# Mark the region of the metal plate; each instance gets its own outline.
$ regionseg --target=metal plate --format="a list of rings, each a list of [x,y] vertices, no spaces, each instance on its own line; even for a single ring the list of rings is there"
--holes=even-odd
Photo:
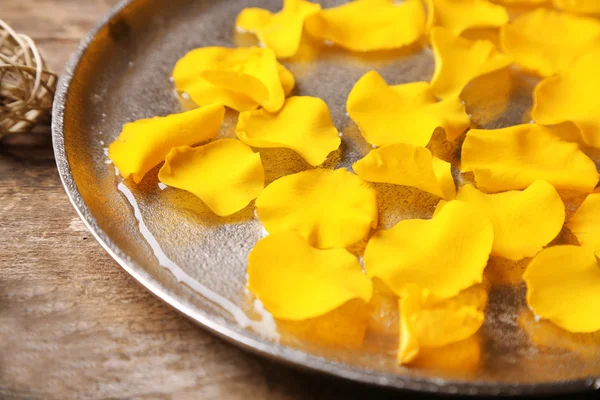
[[[197,323],[238,345],[281,361],[361,382],[428,392],[475,394],[553,393],[600,389],[600,340],[567,334],[554,338],[555,347],[536,347],[517,323],[517,316],[526,311],[522,286],[494,286],[481,335],[481,361],[475,370],[465,371],[398,367],[394,361],[395,344],[368,337],[360,348],[325,346],[283,332],[277,342],[255,332],[264,332],[265,324],[250,323],[236,308],[252,315],[245,285],[245,260],[250,249],[263,233],[250,207],[226,220],[213,216],[198,199],[175,189],[159,190],[154,170],[139,186],[119,184],[121,180],[107,160],[104,148],[117,137],[124,122],[182,111],[169,78],[174,63],[190,49],[210,45],[235,46],[233,27],[236,14],[244,7],[257,6],[277,10],[280,0],[138,0],[122,2],[79,46],[60,81],[54,108],[53,137],[58,169],[71,202],[96,238],[118,263],[148,289]],[[330,48],[311,63],[287,63],[297,79],[296,94],[319,96],[329,104],[335,125],[343,132],[343,156],[338,166],[347,167],[369,150],[345,112],[345,99],[355,81],[368,70],[376,69],[392,84],[429,79],[434,68],[431,51],[383,53],[363,57]],[[468,104],[475,123],[489,129],[527,121],[534,82],[512,71],[486,78],[467,90]],[[437,200],[415,190],[382,186],[378,188],[384,216],[383,224],[388,226],[400,218],[429,216]],[[264,153],[270,181],[279,174],[305,168],[292,153],[273,151]],[[229,113],[220,135],[231,136],[236,114]],[[434,150],[455,157],[457,149],[445,144]],[[237,314],[237,319],[205,297],[209,297]],[[166,267],[179,268],[179,281]],[[138,205],[135,215],[131,203],[133,197]],[[569,206],[570,213],[575,208],[576,198]],[[326,7],[336,1],[324,1]]]

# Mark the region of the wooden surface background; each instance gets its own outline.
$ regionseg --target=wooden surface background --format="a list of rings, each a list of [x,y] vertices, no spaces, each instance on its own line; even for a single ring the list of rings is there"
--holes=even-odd
[[[0,143],[0,399],[138,398],[209,399],[292,399],[412,398],[412,394],[386,391],[330,378],[306,374],[256,357],[222,341],[189,322],[141,287],[111,259],[87,231],[68,201],[56,171],[48,128],[39,134],[13,137]],[[30,35],[39,45],[52,68],[58,73],[80,39],[117,0],[0,0],[0,17],[19,31]]]

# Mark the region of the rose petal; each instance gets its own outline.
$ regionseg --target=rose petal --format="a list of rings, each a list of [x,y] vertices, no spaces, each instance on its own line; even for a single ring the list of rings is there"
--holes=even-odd
[[[171,149],[177,146],[192,145],[212,139],[216,136],[222,123],[225,111],[223,105],[213,104],[204,107],[181,113],[169,115],[165,117],[148,118],[125,124],[119,136],[109,147],[109,156],[123,177],[132,176],[135,183],[139,183],[147,172],[163,161]]]
[[[241,141],[251,146],[261,148],[276,148],[280,147],[289,148],[300,154],[312,167],[322,164],[328,155],[339,147],[341,140],[338,135],[338,130],[333,124],[327,104],[319,98],[304,96],[296,96],[287,99],[282,109],[275,113],[269,113],[263,109],[244,112],[240,114],[236,132]]]
[[[244,59],[249,60],[256,50],[252,48],[243,48],[235,49],[220,47],[205,47],[192,50],[177,62],[172,74],[178,91],[187,93],[194,102],[201,106],[212,103],[218,103],[239,111],[256,109],[260,104],[248,93],[241,93],[239,87],[234,90],[230,90],[225,87],[213,84],[201,76],[204,71],[213,70],[232,60],[241,63]],[[295,84],[293,75],[281,64],[276,63],[277,75],[285,95],[290,93]]]
[[[497,0],[497,2],[505,4],[514,5],[516,4],[521,5],[538,5],[546,3],[550,1],[551,0]]]
[[[425,147],[428,143],[436,128],[441,127],[445,130],[448,140],[453,140],[466,130],[470,124],[470,119],[459,99],[455,98],[437,102],[426,82],[418,82],[394,86],[389,86],[376,71],[370,71],[359,79],[348,96],[347,105],[348,114],[359,127],[362,134],[369,143],[379,146],[395,143],[406,143]]]
[[[589,50],[599,45],[600,39],[600,23],[592,19],[575,16],[546,9],[540,8],[519,17],[511,23],[503,27],[501,33],[501,42],[503,50],[514,59],[514,62],[523,68],[544,77],[551,76],[558,72],[568,71],[575,61]]]
[[[434,27],[431,31],[431,39],[435,60],[435,68],[433,77],[430,83],[432,92],[439,98],[444,99],[455,98],[459,96],[466,85],[475,78],[503,68],[510,64],[510,58],[498,52],[493,43],[486,40],[479,40],[473,41],[454,35],[447,29],[440,27]]]
[[[534,92],[535,103],[532,112],[532,116],[536,122],[547,125],[552,125],[570,121],[574,122],[580,128],[582,140],[589,146],[600,148],[600,106],[600,99],[598,95],[600,88],[600,81],[597,76],[600,59],[600,50],[585,55],[568,71],[563,74],[542,81],[536,88]]]
[[[305,27],[308,33],[316,37],[333,42],[339,46],[349,50],[361,52],[396,49],[412,44],[419,40],[424,30],[426,16],[420,0],[408,0],[399,5],[389,1],[354,1],[335,7],[323,10],[306,18]]]
[[[573,143],[565,142],[552,133],[548,128],[535,124],[524,124],[496,130],[470,130],[463,145],[462,152],[462,171],[474,171],[477,186],[481,189],[492,192],[525,188],[537,180],[546,180],[557,188],[589,192],[593,191],[598,181],[598,173],[594,163]]]
[[[398,297],[378,279],[373,279],[373,294],[369,304],[371,311],[369,316],[368,327],[369,331],[379,335],[387,335],[396,337],[399,333],[399,320]]]
[[[212,68],[200,72],[199,75],[214,85],[218,86],[230,91],[247,95],[268,111],[276,112],[283,106],[285,95],[281,81],[279,77],[278,63],[272,50],[264,48],[250,48],[243,52],[235,52],[225,60],[215,63]]]
[[[353,164],[353,168],[359,177],[367,181],[385,183],[415,187],[445,199],[454,199],[456,192],[455,185],[452,177],[450,164],[431,155],[430,151],[423,147],[417,147],[407,144],[398,143],[390,145],[373,150],[364,158]]]
[[[314,169],[283,177],[270,184],[257,199],[256,206],[261,220],[269,234],[284,231],[296,231],[313,246],[319,248],[346,247],[359,241],[368,235],[370,229],[376,227],[378,215],[375,190],[355,175],[344,169],[333,170],[321,169]]]
[[[410,366],[414,368],[421,368],[430,370],[458,372],[471,374],[479,370],[481,361],[481,340],[480,335],[476,334],[464,340],[446,345],[446,346],[434,348],[420,348],[418,356],[410,362]]]
[[[275,54],[278,58],[286,58],[294,56],[297,52],[300,45],[305,18],[317,12],[321,9],[321,5],[302,0],[284,0],[283,5],[283,9],[279,12],[274,14],[266,10],[258,8],[246,8],[239,14],[236,20],[236,28],[250,32],[255,33],[261,43],[268,48],[272,49]]]
[[[569,245],[562,245],[546,249],[541,252],[530,262],[524,275],[528,287],[527,300],[530,307],[539,317],[550,320],[560,327],[571,332],[592,332],[600,330],[600,267],[594,254],[590,249]]]
[[[486,0],[428,0],[429,4],[429,10],[432,10],[433,24],[447,28],[455,35],[459,35],[468,29],[473,28],[499,27],[505,25],[509,19],[508,13],[504,7],[492,3]]]
[[[183,147],[174,147],[167,156],[165,163],[159,172],[159,180],[164,184],[191,192],[198,197],[216,214],[220,216],[230,215],[244,208],[261,193],[264,185],[264,173],[259,154],[253,152],[251,148],[237,140],[231,139],[222,139],[197,148]]]
[[[259,241],[250,253],[248,260],[248,287],[262,302],[267,310],[276,318],[288,320],[300,320],[317,317],[331,311],[352,299],[361,299],[368,303],[372,294],[372,285],[370,279],[364,275],[357,258],[344,249],[319,250],[312,247],[295,232],[279,232],[268,236]]]
[[[300,340],[305,341],[314,346],[322,346],[331,349],[359,349],[364,341],[368,326],[370,307],[364,300],[358,298],[349,301],[330,312],[317,317],[304,320],[295,321],[291,320],[277,320],[277,329],[280,334],[285,335],[293,335],[294,340]]]
[[[558,9],[570,12],[582,14],[600,15],[600,3],[596,0],[553,0],[553,5]]]
[[[597,257],[600,257],[600,193],[594,193],[587,196],[575,214],[568,223],[567,226],[570,230],[577,238],[580,244],[584,247],[589,248],[594,251]]]
[[[238,32],[243,33],[255,33],[266,28],[272,21],[273,17],[275,14],[268,10],[251,6],[250,8],[244,8],[238,15],[235,22],[235,27]],[[284,0],[283,8],[285,8],[286,0]],[[265,43],[260,38],[258,39]]]
[[[482,325],[484,318],[483,312],[476,305],[464,304],[462,300],[448,299],[440,299],[416,285],[407,285],[404,290],[400,302],[400,346],[398,354],[398,364],[405,364],[415,360],[422,348],[438,348],[467,339],[476,333]]]
[[[389,230],[379,231],[372,236],[366,248],[364,260],[367,273],[373,277],[377,277],[398,295],[402,295],[404,288],[412,283],[429,290],[438,297],[447,298],[454,296],[464,289],[482,281],[483,272],[492,248],[493,238],[493,227],[487,218],[463,202],[449,201],[437,215],[430,220],[407,220],[401,221]]]
[[[503,257],[514,261],[533,256],[556,237],[561,230],[565,219],[565,207],[559,195],[554,187],[546,181],[536,181],[523,191],[513,191],[494,194],[484,194],[471,185],[465,185],[458,192],[456,199],[465,202],[481,211],[490,219],[494,228],[494,241],[492,251],[492,255]]]

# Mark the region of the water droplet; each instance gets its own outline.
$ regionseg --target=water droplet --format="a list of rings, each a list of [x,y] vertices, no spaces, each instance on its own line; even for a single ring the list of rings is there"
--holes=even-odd
[[[261,237],[265,237],[269,235],[269,233],[265,228],[263,225],[261,228]]]

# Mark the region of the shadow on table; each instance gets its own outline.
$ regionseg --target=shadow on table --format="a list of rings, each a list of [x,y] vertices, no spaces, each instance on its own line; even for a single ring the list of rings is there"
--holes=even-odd
[[[8,135],[0,139],[0,157],[12,159],[15,161],[23,161],[37,165],[54,163],[54,158],[51,135],[49,126],[40,126],[30,133],[21,133]]]
[[[43,126],[30,133],[13,134],[0,138],[0,185],[14,188],[19,187],[54,187],[60,185],[53,152],[52,140],[49,126]]]

